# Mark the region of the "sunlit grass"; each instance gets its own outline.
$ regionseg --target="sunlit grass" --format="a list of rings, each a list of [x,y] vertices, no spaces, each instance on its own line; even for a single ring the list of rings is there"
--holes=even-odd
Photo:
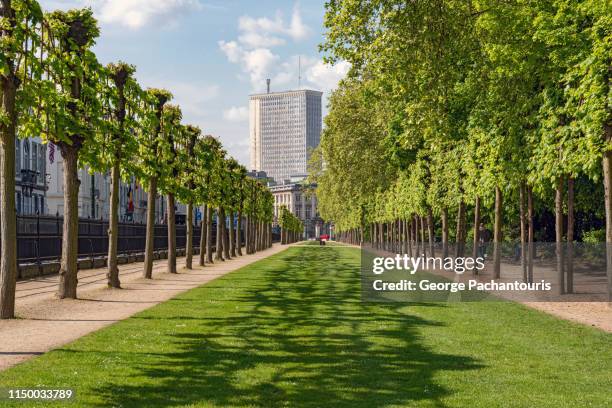
[[[599,407],[610,406],[612,383],[612,336],[591,328],[566,322],[512,303],[402,304],[368,304],[360,302],[359,250],[352,248],[298,246],[246,267],[61,348],[1,373],[0,387],[76,388],[77,397],[74,406],[93,407],[121,406],[128,407],[200,406],[207,407],[326,407]],[[19,402],[15,406],[44,406]]]

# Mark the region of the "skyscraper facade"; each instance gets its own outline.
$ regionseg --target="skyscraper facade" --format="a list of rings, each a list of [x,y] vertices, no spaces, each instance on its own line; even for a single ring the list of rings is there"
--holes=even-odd
[[[310,157],[310,150],[319,145],[322,126],[322,110],[321,106],[322,92],[311,90],[295,90],[251,95],[249,103],[250,139],[250,149],[251,169],[265,172],[278,183],[282,183],[296,175],[305,175],[307,171],[307,163]]]

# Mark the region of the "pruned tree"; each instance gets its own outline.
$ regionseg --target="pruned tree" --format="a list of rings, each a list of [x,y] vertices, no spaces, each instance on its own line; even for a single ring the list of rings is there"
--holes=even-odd
[[[140,131],[136,135],[139,147],[137,156],[136,171],[137,177],[143,185],[147,185],[147,220],[145,250],[145,257],[143,273],[144,278],[151,280],[154,256],[154,232],[156,221],[156,202],[159,182],[168,172],[167,163],[163,156],[163,150],[166,143],[165,134],[162,130],[164,106],[173,97],[169,91],[161,89],[148,89],[142,99],[141,105],[143,124]]]
[[[42,65],[37,53],[41,48],[41,39],[43,14],[37,0],[1,0],[0,5],[0,319],[14,318],[15,314],[15,296],[17,273],[16,217],[15,204],[15,146],[18,132],[21,128],[26,134],[33,128],[27,119],[20,124],[20,117],[33,111],[40,113],[35,93],[42,71]]]

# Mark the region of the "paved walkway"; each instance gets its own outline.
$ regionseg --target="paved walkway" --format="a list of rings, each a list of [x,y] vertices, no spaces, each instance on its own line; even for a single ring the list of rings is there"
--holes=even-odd
[[[202,267],[196,265],[192,271],[184,269],[184,258],[178,258],[179,274],[166,273],[167,260],[154,261],[153,280],[142,279],[143,263],[133,263],[120,266],[120,277],[123,289],[108,289],[106,285],[106,268],[79,271],[78,300],[60,300],[55,297],[58,283],[58,275],[44,277],[18,282],[16,297],[16,313],[19,319],[0,321],[0,371],[18,363],[73,341],[89,333],[131,316],[186,291],[254,262],[284,250],[286,246],[275,244],[271,249]],[[194,255],[194,265],[198,258]]]

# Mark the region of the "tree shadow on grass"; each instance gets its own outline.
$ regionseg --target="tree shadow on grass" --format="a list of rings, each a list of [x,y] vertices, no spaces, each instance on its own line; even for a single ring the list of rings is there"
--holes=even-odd
[[[223,278],[178,299],[180,303],[190,299],[203,304],[177,303],[186,308],[178,317],[175,309],[167,316],[163,313],[148,313],[136,318],[151,321],[162,319],[174,327],[174,321],[189,321],[189,330],[164,335],[163,343],[171,352],[143,353],[137,365],[130,367],[130,372],[139,382],[122,377],[91,391],[102,400],[101,406],[158,407],[185,405],[221,406],[362,407],[405,405],[424,400],[435,406],[444,406],[442,399],[453,391],[437,384],[435,378],[437,372],[473,370],[484,366],[470,357],[435,352],[422,344],[418,328],[439,324],[408,314],[406,304],[373,305],[361,302],[357,261],[341,251],[318,251],[314,248],[303,247],[292,249],[276,256],[281,261],[264,270],[256,266],[230,279]],[[252,279],[253,275],[260,278],[227,292],[238,278]],[[205,302],[215,300],[224,306],[217,314]]]

